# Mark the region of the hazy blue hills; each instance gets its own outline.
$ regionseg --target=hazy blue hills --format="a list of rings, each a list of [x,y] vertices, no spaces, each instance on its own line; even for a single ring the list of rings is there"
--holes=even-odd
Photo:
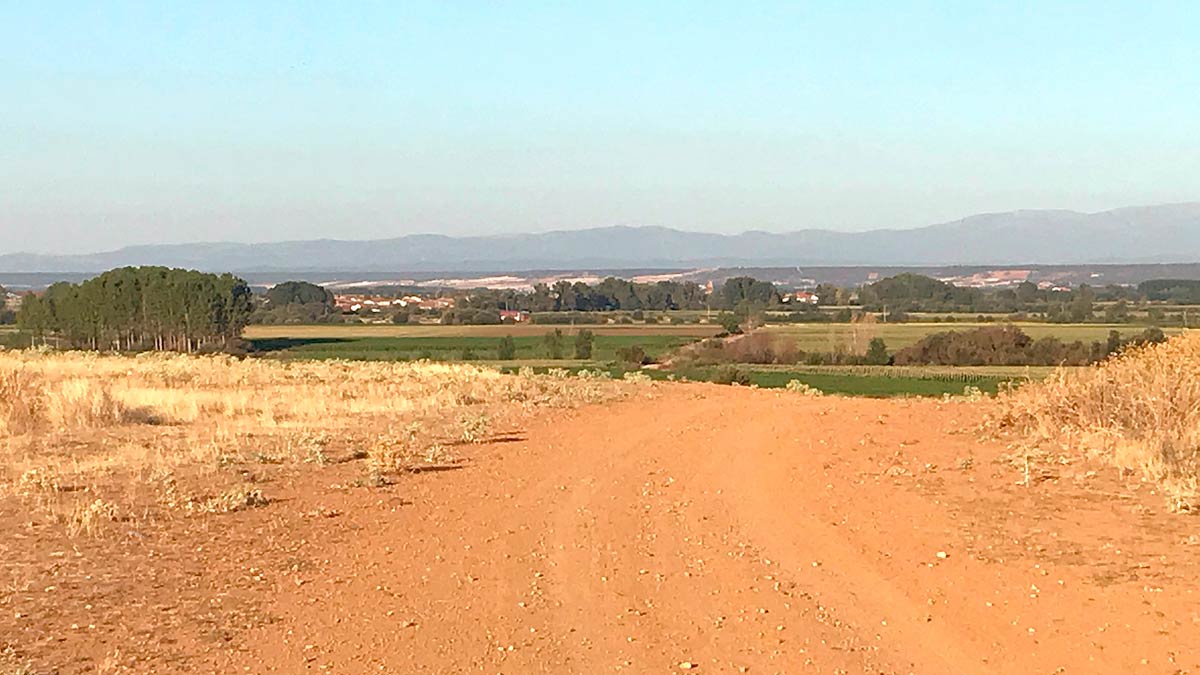
[[[1056,210],[1029,210],[977,215],[952,222],[905,230],[885,229],[852,233],[813,229],[784,233],[750,231],[735,235],[690,232],[660,227],[612,227],[501,236],[457,237],[424,234],[369,241],[319,240],[253,244],[207,243],[132,246],[113,251],[83,255],[15,253],[0,255],[0,272],[94,272],[120,266],[153,264],[216,271],[325,270],[376,272],[471,271],[501,272],[539,269],[622,268],[675,268],[724,266],[871,265],[978,265],[1200,262],[1200,202],[1196,203],[1123,208],[1097,213]]]

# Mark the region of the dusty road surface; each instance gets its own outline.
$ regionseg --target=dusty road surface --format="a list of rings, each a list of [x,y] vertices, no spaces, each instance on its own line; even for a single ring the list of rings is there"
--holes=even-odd
[[[29,604],[24,591],[10,594],[0,634],[63,672],[494,673],[1200,673],[1200,520],[1166,513],[1153,491],[1084,461],[1036,468],[1027,485],[1000,442],[981,440],[974,430],[985,404],[800,397],[789,393],[700,385],[655,385],[623,402],[556,413],[529,422],[502,441],[459,448],[468,459],[459,470],[417,474],[386,488],[348,487],[349,465],[336,465],[271,488],[279,498],[265,508],[185,522],[122,544],[120,564],[143,582],[84,580],[72,561],[98,555],[84,547],[47,561],[44,582],[70,594],[47,616],[11,618]],[[110,618],[88,634],[84,604]]]

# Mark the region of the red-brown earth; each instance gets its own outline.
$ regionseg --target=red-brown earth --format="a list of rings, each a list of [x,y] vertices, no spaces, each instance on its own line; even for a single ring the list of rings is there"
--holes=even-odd
[[[1082,460],[1038,468],[1029,479],[1008,461],[1008,447],[975,431],[989,403],[800,397],[786,392],[661,383],[619,402],[540,414],[492,442],[455,448],[466,460],[458,469],[410,475],[387,487],[355,487],[355,461],[281,474],[264,488],[273,502],[237,513],[159,518],[73,539],[30,519],[10,500],[0,511],[0,644],[15,672],[52,673],[666,673],[1200,673],[1200,520],[1168,513],[1153,488]]]

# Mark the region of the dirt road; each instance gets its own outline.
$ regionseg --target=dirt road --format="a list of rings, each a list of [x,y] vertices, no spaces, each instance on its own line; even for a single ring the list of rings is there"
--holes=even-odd
[[[557,413],[515,430],[516,440],[461,448],[470,459],[461,470],[422,474],[385,489],[343,488],[338,467],[298,482],[269,507],[224,517],[229,530],[204,575],[254,581],[238,584],[267,618],[219,645],[199,642],[175,666],[189,672],[588,673],[1200,673],[1200,539],[1195,518],[1165,514],[1151,489],[1122,482],[1110,471],[1081,463],[1058,466],[1025,484],[997,442],[981,442],[973,430],[981,412],[978,404],[799,397],[788,393],[699,385],[657,385],[625,402]]]

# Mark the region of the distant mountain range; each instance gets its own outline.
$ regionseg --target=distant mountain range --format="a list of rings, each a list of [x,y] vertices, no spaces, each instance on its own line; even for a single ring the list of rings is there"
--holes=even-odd
[[[213,271],[333,270],[367,272],[499,272],[545,269],[689,268],[711,266],[884,265],[988,265],[1200,262],[1200,202],[1179,204],[1124,208],[1092,214],[1063,210],[1027,210],[977,215],[952,222],[908,230],[886,229],[853,233],[814,229],[783,233],[752,231],[731,235],[690,232],[660,227],[611,227],[530,234],[455,237],[427,234],[369,241],[319,240],[255,244],[209,243],[132,246],[109,252],[81,255],[16,253],[0,255],[0,272],[90,273],[127,265],[163,265]]]

